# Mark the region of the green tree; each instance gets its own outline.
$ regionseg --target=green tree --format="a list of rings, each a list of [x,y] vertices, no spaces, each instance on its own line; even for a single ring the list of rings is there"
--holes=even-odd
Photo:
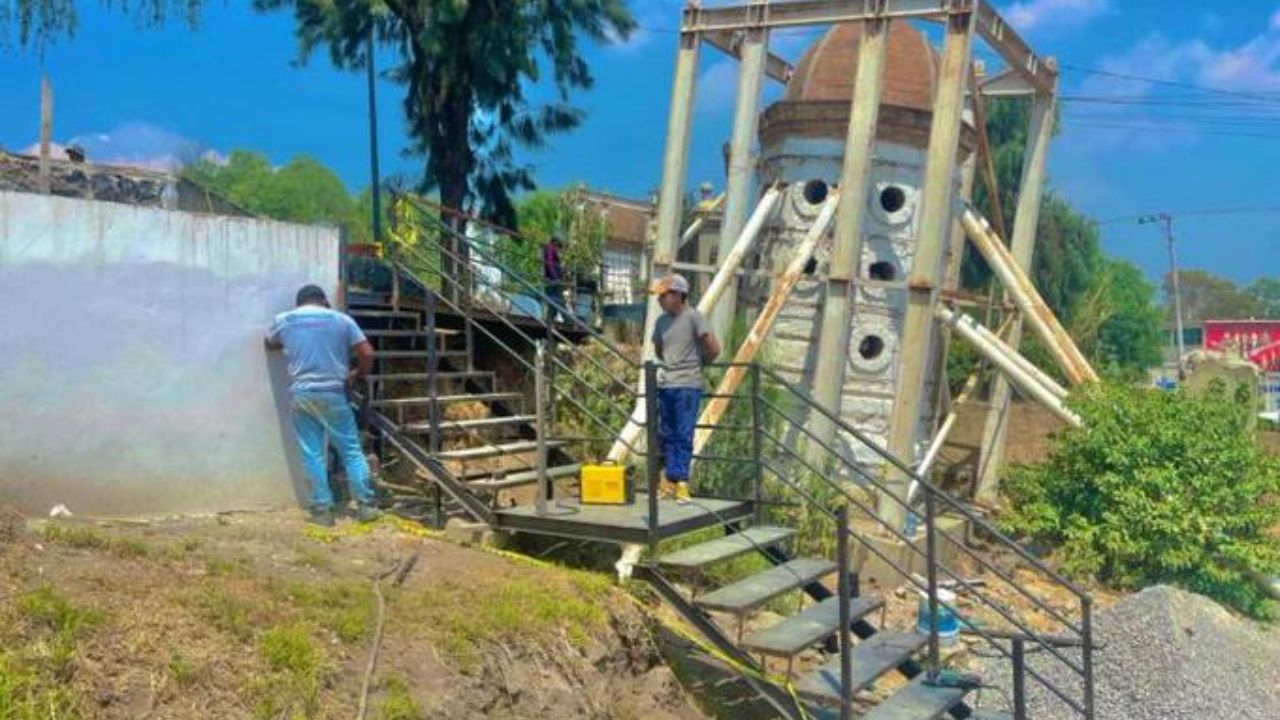
[[[1280,320],[1280,280],[1264,277],[1258,279],[1246,288],[1246,291],[1258,305],[1261,316]]]
[[[1277,606],[1258,585],[1255,576],[1275,573],[1280,566],[1280,541],[1270,534],[1280,521],[1280,459],[1263,452],[1248,427],[1254,409],[1220,384],[1199,396],[1183,390],[1168,392],[1122,384],[1100,384],[1073,395],[1071,403],[1085,423],[1057,436],[1045,463],[1015,470],[1003,486],[1012,506],[1003,522],[1010,530],[1059,547],[1067,571],[1092,576],[1115,586],[1134,589],[1158,583],[1176,584],[1260,617],[1274,617]]]
[[[348,190],[336,174],[316,160],[307,156],[297,156],[280,168],[274,168],[266,156],[252,151],[236,150],[231,153],[224,165],[203,159],[182,170],[183,177],[227,199],[248,212],[283,221],[313,224],[331,224],[345,228],[350,243],[371,243],[368,211]]]
[[[1231,280],[1200,269],[1182,269],[1178,271],[1184,322],[1199,322],[1212,319],[1239,319],[1265,316],[1267,311],[1265,300],[1261,299],[1252,292],[1244,290]],[[1166,273],[1164,281],[1165,296],[1172,298],[1172,276]],[[1173,322],[1175,309],[1171,301],[1166,307],[1168,321]],[[1264,285],[1262,291],[1266,291],[1268,286]]]
[[[1107,366],[1119,369],[1143,369],[1158,364],[1161,360],[1160,347],[1162,343],[1162,312],[1155,299],[1155,287],[1147,281],[1141,270],[1129,261],[1105,260],[1104,272],[1099,284],[1106,288],[1104,316],[1098,324],[1097,343],[1094,356]]]
[[[386,74],[405,88],[404,108],[413,152],[426,156],[420,189],[438,191],[443,205],[468,211],[476,210],[507,225],[516,217],[510,193],[534,188],[532,167],[516,160],[517,149],[540,147],[549,135],[577,127],[583,113],[568,103],[570,91],[590,87],[594,79],[579,47],[579,37],[603,43],[628,36],[635,23],[622,0],[549,0],[545,2],[438,0],[359,0],[335,3],[324,0],[255,0],[255,7],[266,11],[293,9],[302,59],[323,45],[338,68],[361,69],[367,64],[365,40],[372,28],[381,47],[393,49],[399,58]],[[546,76],[555,90],[552,101],[538,105],[528,94]]]

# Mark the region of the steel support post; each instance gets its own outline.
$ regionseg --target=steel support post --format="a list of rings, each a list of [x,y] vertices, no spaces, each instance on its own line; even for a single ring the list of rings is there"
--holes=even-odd
[[[650,410],[645,425],[647,444],[645,453],[648,510],[647,525],[650,554],[653,559],[657,557],[658,544],[660,476],[662,459],[657,401],[657,362],[650,360],[644,364],[644,397],[646,405]]]
[[[762,460],[763,446],[763,407],[761,401],[762,386],[760,379],[760,367],[758,363],[753,362],[750,369],[751,375],[750,389],[751,395],[752,423],[753,487],[752,495],[754,506],[754,521],[758,524],[763,523],[763,495],[764,465]]]
[[[854,596],[850,581],[849,523],[847,506],[841,506],[836,510],[837,533],[837,571],[838,611],[840,628],[838,636],[839,640],[840,670],[841,675],[840,714],[841,720],[850,720],[852,716],[852,654],[851,619],[849,601]]]
[[[939,588],[937,569],[938,565],[937,552],[937,513],[935,491],[927,488],[925,494],[926,569],[928,592],[929,620],[928,658],[926,672],[928,678],[932,679],[936,677],[941,667],[939,633],[940,617],[938,592]]]
[[[908,277],[907,305],[903,324],[898,381],[889,427],[888,450],[908,465],[914,464],[922,412],[933,400],[925,394],[926,375],[935,358],[936,342],[939,335],[934,318],[944,253],[952,226],[952,203],[973,34],[974,14],[961,11],[948,17],[937,90],[933,108],[915,254]],[[905,501],[910,478],[899,469],[889,468],[886,479],[888,488],[898,499],[881,498],[876,511],[880,519],[895,528],[903,525],[907,509],[898,501]]]
[[[765,29],[754,29],[746,31],[741,44],[735,108],[731,137],[725,193],[726,198],[718,245],[720,259],[724,259],[733,248],[751,207],[750,194],[754,179],[754,156],[752,149],[756,134],[762,86],[764,82],[768,35]],[[722,301],[718,303],[711,317],[712,327],[719,338],[726,339],[732,327],[736,307],[737,283],[735,278],[725,290]]]
[[[537,496],[535,502],[537,515],[545,515],[547,510],[547,501],[549,494],[547,470],[547,436],[548,432],[547,415],[547,382],[546,371],[547,365],[546,340],[538,340],[535,349],[535,405]]]
[[[1014,720],[1028,720],[1026,704],[1026,693],[1025,640],[1020,637],[1014,637],[1012,641],[1011,660],[1013,667],[1012,687],[1013,701],[1013,714]]]
[[[1010,251],[1019,266],[1029,274],[1032,266],[1039,215],[1042,203],[1046,164],[1054,125],[1056,98],[1052,91],[1035,96],[1031,113],[1017,205],[1014,217]],[[1011,389],[1006,377],[996,376],[992,389],[980,449],[975,497],[981,501],[993,500],[998,490],[998,474],[1003,461],[1006,438]],[[1019,349],[1022,331],[1022,317],[1014,318],[1008,337],[1008,344],[1015,350]]]
[[[839,416],[851,331],[855,282],[861,265],[862,233],[874,153],[879,108],[883,87],[889,20],[868,20],[863,26],[843,158],[834,238],[818,340],[817,363],[814,374],[814,399],[821,406]],[[808,445],[811,462],[822,456],[821,445],[831,446],[835,431],[834,424],[820,413],[810,413],[811,429],[817,439]]]

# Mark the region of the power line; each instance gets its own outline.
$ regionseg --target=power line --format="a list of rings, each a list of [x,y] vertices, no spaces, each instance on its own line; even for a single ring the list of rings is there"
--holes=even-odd
[[[1280,205],[1249,206],[1224,208],[1198,209],[1163,213],[1163,214],[1176,217],[1211,216],[1221,216],[1247,214],[1261,214],[1280,213]],[[1133,215],[1120,216],[1098,221],[1099,225],[1113,224],[1123,222],[1135,222],[1161,213],[1141,213]]]
[[[1167,123],[1153,122],[1101,122],[1080,120],[1071,122],[1071,127],[1086,128],[1109,131],[1156,131],[1170,133],[1195,134],[1212,137],[1237,137],[1270,140],[1280,140],[1280,133],[1242,132],[1182,126]]]
[[[1095,68],[1065,64],[1060,64],[1060,68],[1067,71],[1139,82],[1156,85],[1242,98],[1264,103],[1280,103],[1280,96],[1275,96],[1223,89],[1182,82],[1109,71]]]

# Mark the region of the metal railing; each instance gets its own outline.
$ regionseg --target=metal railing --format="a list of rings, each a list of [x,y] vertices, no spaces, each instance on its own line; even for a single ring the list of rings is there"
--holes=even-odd
[[[1089,594],[1003,534],[987,520],[937,486],[765,364],[714,363],[707,366],[713,373],[744,366],[750,373],[746,389],[724,397],[731,405],[708,447],[695,456],[700,478],[712,473],[748,480],[717,489],[722,497],[750,502],[758,522],[803,510],[818,529],[810,532],[812,543],[838,555],[841,585],[846,585],[851,542],[893,569],[927,598],[929,637],[925,670],[929,682],[941,682],[943,665],[938,618],[943,610],[965,619],[958,602],[942,600],[940,590],[947,584],[1001,625],[986,627],[975,617],[967,618],[965,632],[979,638],[1012,664],[1014,681],[1012,708],[1017,720],[1025,720],[1027,676],[1082,718],[1094,720],[1092,599]],[[662,535],[660,483],[657,363],[640,361],[544,293],[541,287],[506,265],[485,243],[467,236],[406,195],[396,201],[407,203],[420,230],[417,242],[396,247],[396,271],[412,274],[404,260],[433,270],[442,286],[457,291],[439,293],[436,301],[455,310],[464,322],[546,385],[552,395],[579,413],[590,433],[561,436],[555,414],[543,415],[549,398],[539,393],[538,439],[585,447],[613,441],[630,416],[632,403],[642,396],[649,410],[642,422],[646,441],[628,449],[644,465],[649,547],[655,554]],[[852,442],[871,450],[881,470],[889,467],[911,481],[923,503],[922,538],[910,536],[880,517],[863,491],[874,490],[879,503],[898,503],[910,514],[916,510],[880,478],[877,469],[860,463],[810,430],[810,420],[821,416]],[[1010,572],[939,524],[943,514],[961,521],[1022,568]],[[882,537],[899,541],[907,557],[923,563],[924,577],[913,571],[914,562],[893,558],[865,531],[849,532],[855,519]],[[507,312],[513,291],[536,299],[543,312],[516,323]],[[476,260],[500,271],[498,279],[476,272],[446,273],[445,267]],[[1065,672],[1050,673],[1024,663],[1030,649],[1065,667]],[[540,348],[532,362],[489,327],[500,327],[529,348]],[[942,542],[975,568],[977,577],[943,558]],[[850,661],[846,622],[839,643],[843,670]],[[545,452],[538,452],[541,477],[540,506],[546,503]],[[716,452],[725,437],[735,438],[743,450]],[[557,348],[570,348],[571,360],[560,357]],[[1030,608],[1030,613],[1018,612],[1012,600]],[[598,347],[601,358],[578,344]],[[1056,600],[1033,588],[1048,587]],[[1078,649],[1079,659],[1070,657],[1065,648]],[[556,309],[565,322],[552,321]],[[1001,643],[1016,639],[1009,650]],[[588,408],[586,398],[600,400]]]

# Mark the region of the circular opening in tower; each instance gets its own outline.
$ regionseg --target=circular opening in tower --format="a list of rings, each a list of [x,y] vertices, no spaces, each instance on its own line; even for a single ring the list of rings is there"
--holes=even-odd
[[[884,188],[880,194],[879,201],[882,209],[887,213],[894,213],[902,209],[906,203],[906,195],[904,191],[901,187],[895,185],[891,185]]]
[[[880,337],[876,335],[867,335],[859,344],[858,351],[860,356],[866,360],[871,360],[877,358],[883,353],[885,346],[884,340]]]
[[[803,190],[803,196],[806,202],[812,205],[817,205],[823,203],[827,198],[829,191],[828,185],[825,181],[818,179],[813,179],[805,183]]]
[[[896,277],[896,268],[892,262],[884,260],[881,260],[871,263],[868,269],[868,277],[873,280],[882,281],[893,281]]]

